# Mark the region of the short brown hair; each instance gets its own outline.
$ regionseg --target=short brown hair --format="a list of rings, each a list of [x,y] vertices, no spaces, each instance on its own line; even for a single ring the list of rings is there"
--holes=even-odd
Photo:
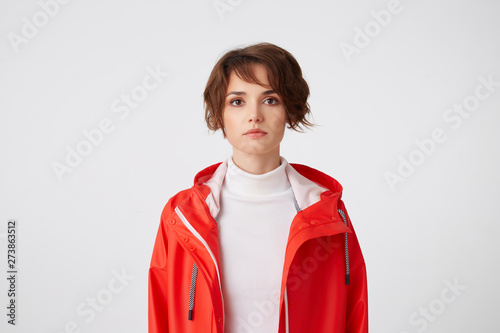
[[[302,75],[301,69],[295,58],[287,51],[271,43],[260,43],[232,50],[224,54],[215,65],[208,80],[204,93],[205,118],[208,128],[215,131],[221,128],[225,136],[224,126],[222,117],[229,78],[230,74],[234,71],[236,75],[245,81],[262,85],[257,79],[252,69],[252,65],[261,63],[266,69],[270,86],[283,100],[289,128],[300,132],[301,126],[315,126],[306,119],[306,115],[310,113],[310,108],[307,100],[309,96],[309,87]]]

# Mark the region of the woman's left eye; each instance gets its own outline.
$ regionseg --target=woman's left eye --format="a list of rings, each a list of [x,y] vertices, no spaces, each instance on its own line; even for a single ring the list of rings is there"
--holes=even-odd
[[[278,103],[278,100],[274,98],[269,98],[265,100],[266,104],[270,104],[273,105]]]

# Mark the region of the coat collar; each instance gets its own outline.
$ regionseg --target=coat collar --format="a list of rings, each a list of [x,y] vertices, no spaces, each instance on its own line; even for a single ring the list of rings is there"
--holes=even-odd
[[[285,171],[289,180],[300,210],[303,210],[311,206],[320,201],[322,197],[327,197],[336,196],[339,201],[342,193],[342,186],[333,178],[313,168],[303,165],[294,163],[290,164],[283,157],[282,160],[286,164]],[[194,186],[200,193],[205,200],[212,217],[216,218],[220,210],[220,194],[222,185],[228,166],[228,160],[214,164],[200,171],[194,178]]]

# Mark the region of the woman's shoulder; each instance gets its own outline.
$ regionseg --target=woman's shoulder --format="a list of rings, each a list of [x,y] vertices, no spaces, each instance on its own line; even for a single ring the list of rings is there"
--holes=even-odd
[[[188,197],[192,195],[196,188],[208,181],[213,175],[216,170],[223,162],[219,162],[209,165],[196,173],[191,187],[183,189],[179,191],[171,197],[165,205],[162,215],[170,215],[173,211],[181,202],[185,201]]]

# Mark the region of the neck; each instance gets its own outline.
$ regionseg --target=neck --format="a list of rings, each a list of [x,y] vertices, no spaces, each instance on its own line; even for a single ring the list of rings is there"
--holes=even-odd
[[[253,174],[263,174],[273,170],[280,166],[281,162],[280,158],[279,145],[276,149],[268,153],[260,154],[247,154],[233,148],[233,156],[232,158],[235,165],[244,171]]]

